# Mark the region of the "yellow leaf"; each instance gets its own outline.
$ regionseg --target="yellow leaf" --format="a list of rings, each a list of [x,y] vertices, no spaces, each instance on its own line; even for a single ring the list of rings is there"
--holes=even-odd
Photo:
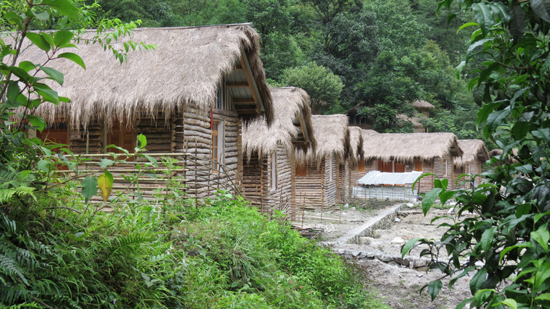
[[[109,171],[105,170],[104,174],[101,175],[98,179],[98,186],[101,192],[102,197],[105,202],[107,201],[111,193],[114,181],[113,182],[113,177],[111,173]]]

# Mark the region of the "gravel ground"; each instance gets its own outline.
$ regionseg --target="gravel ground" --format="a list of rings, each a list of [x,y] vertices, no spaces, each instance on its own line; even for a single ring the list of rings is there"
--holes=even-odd
[[[419,309],[436,308],[454,308],[465,299],[470,297],[469,282],[472,277],[466,276],[457,281],[450,291],[448,287],[449,279],[443,279],[443,287],[438,297],[432,302],[426,290],[419,294],[419,290],[433,280],[439,279],[444,275],[438,270],[428,271],[424,268],[414,270],[392,262],[386,263],[376,259],[371,260],[361,259],[356,262],[367,275],[369,285],[377,289],[385,303],[393,308],[415,308]],[[448,216],[448,210],[442,210],[432,209],[425,218],[419,207],[413,208],[404,207],[403,211],[399,213],[398,220],[388,229],[375,230],[376,237],[364,239],[367,243],[359,245],[349,244],[338,245],[335,249],[344,249],[363,252],[382,253],[389,255],[400,255],[401,246],[407,241],[414,238],[423,238],[440,239],[446,228],[437,228],[437,225],[444,222],[451,223],[452,219],[446,218],[431,224],[431,220],[437,216]],[[417,247],[411,251],[411,256],[418,257],[421,250],[427,247]],[[330,235],[323,235],[322,237],[330,238]]]

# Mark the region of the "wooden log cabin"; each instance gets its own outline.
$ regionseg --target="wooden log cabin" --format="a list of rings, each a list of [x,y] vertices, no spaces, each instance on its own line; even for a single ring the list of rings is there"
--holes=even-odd
[[[65,82],[62,87],[51,85],[61,95],[71,99],[71,103],[58,106],[51,104],[42,105],[36,112],[50,124],[50,129],[37,134],[44,139],[51,139],[66,144],[74,154],[105,154],[107,145],[114,144],[133,152],[138,134],[144,134],[147,138],[147,149],[149,153],[170,154],[181,161],[185,159],[186,171],[179,175],[186,178],[187,191],[191,197],[201,197],[212,196],[218,189],[239,188],[242,157],[241,144],[242,120],[249,120],[261,115],[269,126],[273,120],[272,99],[266,82],[262,63],[259,57],[260,36],[249,24],[215,26],[166,28],[139,28],[134,30],[128,40],[156,45],[155,50],[129,52],[127,62],[119,63],[109,50],[105,51],[98,45],[77,44],[74,52],[80,55],[86,64],[86,71],[71,61],[61,59],[50,62],[51,66],[65,74]],[[36,63],[43,63],[44,52],[32,47],[24,50],[24,58]],[[85,31],[84,37],[94,36],[95,31]],[[118,48],[122,48],[123,41],[114,44]]]
[[[296,197],[295,187],[296,189],[295,151],[299,149],[305,151],[316,149],[316,143],[312,128],[310,103],[308,94],[303,89],[292,87],[285,87],[281,88],[271,88],[274,112],[274,120],[272,125],[268,127],[264,118],[260,117],[246,124],[243,128],[242,140],[244,156],[242,164],[243,168],[242,194],[253,205],[259,208],[260,212],[273,214],[274,210],[283,211],[292,221],[295,215]]]
[[[452,133],[386,133],[384,134],[376,134],[364,135],[364,143],[365,161],[367,166],[366,171],[377,170],[382,172],[397,173],[417,171],[421,171],[427,173],[434,173],[436,177],[432,176],[423,177],[420,183],[419,192],[429,192],[433,187],[434,178],[447,179],[449,183],[448,189],[454,188],[453,181],[455,178],[454,162],[458,157],[462,156],[463,152],[458,143],[457,137]]]
[[[483,141],[476,139],[469,139],[467,140],[458,140],[458,145],[463,151],[463,155],[455,159],[454,164],[454,185],[458,183],[457,187],[470,188],[472,184],[475,186],[479,185],[482,181],[481,176],[483,163],[490,159],[489,153]],[[474,179],[470,179],[470,177],[464,177],[459,180],[457,179],[463,174],[479,175]]]
[[[309,149],[306,154],[301,150],[297,150],[296,177],[296,195],[298,207],[304,207],[308,209],[326,209],[335,206],[339,195],[343,189],[338,183],[338,179],[340,179],[340,172],[338,167],[349,159],[350,147],[350,134],[347,123],[348,121],[346,115],[312,115],[313,133],[317,143],[316,150]]]

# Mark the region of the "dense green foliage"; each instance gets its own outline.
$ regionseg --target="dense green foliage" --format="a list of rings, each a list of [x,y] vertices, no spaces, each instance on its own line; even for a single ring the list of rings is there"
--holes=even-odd
[[[17,202],[0,214],[1,251],[0,276],[3,284],[0,290],[0,304],[7,306],[19,304],[35,304],[39,307],[76,308],[110,307],[115,308],[376,308],[380,306],[368,296],[360,277],[336,255],[301,236],[283,221],[268,219],[242,201],[224,193],[197,208],[181,199],[166,212],[159,205],[144,201],[130,204],[122,198],[120,204],[110,204],[114,211],[106,213],[88,206],[68,187],[48,191],[32,203]]]
[[[413,126],[405,126],[396,117],[400,114],[414,115],[414,111],[405,103],[423,98],[438,107],[427,125],[431,131],[452,131],[462,138],[481,137],[471,122],[478,108],[466,86],[467,82],[456,78],[454,67],[460,63],[460,55],[466,51],[471,30],[467,28],[456,35],[456,26],[473,15],[458,16],[447,28],[445,16],[436,16],[435,11],[437,4],[431,0],[235,0],[166,0],[162,1],[142,0],[96,0],[101,7],[93,10],[99,17],[118,18],[126,22],[141,19],[144,26],[196,26],[218,24],[251,22],[262,38],[262,48],[261,55],[267,76],[272,84],[297,86],[312,85],[318,81],[318,75],[289,79],[285,72],[302,69],[314,63],[339,77],[344,86],[335,99],[325,100],[321,108],[315,108],[316,113],[341,113],[362,102],[368,103],[362,112],[369,115],[377,121],[377,129],[383,131],[409,131]],[[309,88],[316,98],[332,98],[335,93],[333,87],[314,89]],[[90,6],[95,0],[86,0]]]
[[[426,214],[437,197],[443,203],[453,196],[457,203],[458,217],[453,224],[442,224],[448,229],[439,242],[423,239],[416,239],[407,243],[403,249],[404,254],[418,241],[428,244],[431,248],[421,253],[436,257],[439,250],[446,250],[450,257],[446,261],[440,260],[432,265],[452,277],[451,286],[458,278],[473,273],[470,283],[472,298],[466,300],[458,307],[463,308],[469,301],[472,308],[550,308],[550,234],[549,230],[550,210],[550,168],[548,160],[550,156],[550,123],[549,118],[550,64],[550,0],[517,1],[458,1],[463,12],[473,12],[475,19],[461,27],[473,27],[474,31],[463,64],[474,63],[475,77],[469,83],[469,88],[473,88],[481,108],[477,115],[476,124],[482,127],[484,136],[494,141],[503,151],[503,155],[492,158],[493,169],[483,174],[488,181],[473,190],[448,190],[448,181],[435,181],[436,188],[427,194],[423,202],[423,209]],[[442,285],[441,280],[430,282],[427,290],[435,298]],[[454,0],[442,0],[439,6],[448,8]],[[468,211],[477,215],[463,217]],[[467,181],[472,175],[463,175]],[[517,155],[512,151],[518,148]]]

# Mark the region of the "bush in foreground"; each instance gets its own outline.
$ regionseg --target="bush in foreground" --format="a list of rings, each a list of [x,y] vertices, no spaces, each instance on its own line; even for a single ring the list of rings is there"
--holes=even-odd
[[[76,198],[67,192],[65,198],[41,198],[36,204],[12,204],[1,213],[0,228],[2,236],[0,240],[0,302],[3,306],[74,308],[108,307],[113,308],[368,308],[380,308],[365,289],[362,278],[348,265],[328,250],[302,237],[282,220],[269,220],[240,200],[225,194],[198,207],[181,205],[173,207],[166,212],[146,202],[141,203],[117,205],[111,213],[104,213],[79,202],[64,208],[58,206]]]

